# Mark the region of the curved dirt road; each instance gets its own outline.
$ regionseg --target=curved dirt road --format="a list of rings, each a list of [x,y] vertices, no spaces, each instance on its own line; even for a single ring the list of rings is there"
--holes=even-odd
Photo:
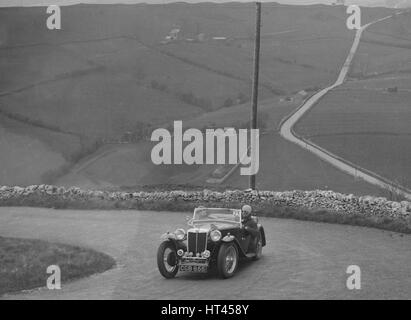
[[[310,141],[309,142],[295,135],[293,128],[296,123],[301,119],[304,114],[308,111],[324,96],[330,91],[343,84],[345,80],[360,42],[362,34],[368,27],[376,23],[392,18],[392,15],[388,16],[365,25],[356,32],[353,44],[337,79],[335,83],[330,86],[323,89],[318,92],[305,101],[303,105],[290,116],[281,124],[280,131],[281,136],[287,140],[294,143],[307,150],[313,153],[320,158],[341,170],[357,178],[360,178],[374,185],[387,189],[395,190],[397,192],[404,195],[407,199],[411,200],[411,193],[410,193],[402,188],[398,188],[395,184],[367,170],[356,167],[347,162]]]
[[[378,230],[356,227],[288,220],[270,218],[262,219],[267,235],[267,245],[262,259],[253,263],[244,262],[235,278],[220,280],[214,275],[179,274],[177,278],[170,280],[163,279],[157,271],[155,258],[160,234],[166,231],[185,226],[185,214],[129,211],[85,211],[20,208],[0,208],[0,236],[35,238],[89,247],[111,255],[118,261],[118,267],[105,273],[62,285],[62,289],[50,291],[45,288],[24,293],[2,297],[8,299],[322,299],[391,299],[396,298],[411,299],[411,236]],[[349,265],[359,265],[362,273],[362,290],[351,291],[346,288],[346,270]]]

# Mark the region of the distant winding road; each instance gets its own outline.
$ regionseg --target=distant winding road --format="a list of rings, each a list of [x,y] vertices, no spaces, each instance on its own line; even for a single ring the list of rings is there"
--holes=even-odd
[[[374,185],[387,189],[394,190],[399,193],[404,195],[407,199],[411,200],[411,195],[410,191],[403,187],[399,186],[388,180],[368,170],[358,167],[324,149],[310,141],[304,139],[296,135],[293,129],[294,125],[300,120],[305,113],[309,110],[323,97],[330,91],[343,84],[345,80],[360,42],[363,32],[370,26],[376,23],[392,18],[393,14],[362,26],[356,33],[352,47],[335,83],[330,86],[323,89],[318,92],[305,101],[296,111],[283,121],[280,127],[280,133],[283,138],[298,145],[303,148],[311,152],[323,160],[343,171],[355,177],[360,178]]]

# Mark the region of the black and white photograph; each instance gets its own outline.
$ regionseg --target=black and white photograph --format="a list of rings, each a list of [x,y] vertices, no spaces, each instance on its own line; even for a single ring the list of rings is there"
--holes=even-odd
[[[207,320],[216,316],[250,318],[258,308],[252,302],[295,300],[411,300],[411,0],[285,0],[237,1],[213,0],[0,0],[0,300],[139,300],[159,303],[146,310],[151,317]]]

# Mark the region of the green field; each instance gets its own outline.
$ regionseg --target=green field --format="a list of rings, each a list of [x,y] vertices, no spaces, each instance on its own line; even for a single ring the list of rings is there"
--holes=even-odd
[[[257,188],[261,190],[311,190],[315,189],[326,190],[331,190],[348,194],[365,195],[384,195],[383,191],[378,188],[371,185],[360,180],[355,180],[350,176],[337,170],[310,153],[291,143],[285,140],[277,133],[271,133],[261,139],[260,143],[261,147],[260,154],[260,169],[257,175]],[[249,177],[245,176],[240,176],[238,171],[225,183],[243,188],[247,188],[249,184]]]
[[[365,80],[353,83],[349,83],[340,89],[334,91],[321,100],[319,104],[296,125],[296,132],[335,154],[398,183],[411,187],[411,128],[410,124],[411,118],[411,111],[409,102],[411,98],[411,91],[403,89],[396,93],[389,93],[384,90],[396,83],[391,80],[378,80],[379,88],[376,84],[377,80]]]
[[[47,180],[46,175],[51,171],[59,170],[61,167],[66,166],[72,161],[72,156],[81,153],[81,143],[78,137],[41,128],[25,124],[0,115],[0,161],[1,165],[0,176],[0,183],[4,185],[23,185],[40,184]]]
[[[364,182],[358,181],[339,171],[298,147],[284,140],[276,131],[282,118],[296,108],[301,101],[297,100],[293,103],[279,102],[272,99],[261,103],[260,107],[267,122],[267,129],[269,133],[260,137],[260,168],[257,178],[257,185],[261,190],[322,189],[329,189],[344,193],[384,195],[383,191]],[[188,182],[190,185],[209,186],[206,181],[219,166],[215,165],[190,166],[184,165],[167,165],[156,166],[151,163],[150,154],[153,144],[149,142],[141,142],[134,145],[114,145],[108,148],[107,153],[79,171],[69,173],[61,178],[58,183],[66,186],[75,185],[88,188],[115,188],[119,186],[127,187],[149,185],[165,184],[182,185]],[[245,105],[236,107],[226,108],[197,117],[184,124],[188,126],[217,125],[223,127],[229,124],[245,122],[249,115],[249,106]],[[240,176],[239,169],[222,185],[232,188],[246,188],[248,184],[248,176]]]
[[[348,82],[325,96],[295,127],[297,133],[335,154],[401,185],[411,188],[411,110],[410,106],[411,92],[411,26],[409,13],[407,16],[399,16],[374,25],[367,30],[361,44],[351,73],[353,77],[362,79]]]
[[[185,104],[163,93],[134,84],[128,75],[113,75],[109,77],[99,74],[92,74],[82,76],[74,81],[70,78],[54,82],[1,98],[2,109],[10,113],[25,115],[31,119],[55,126],[65,131],[69,131],[89,137],[117,137],[130,130],[140,122],[164,122],[171,119],[191,116],[200,112],[200,108]]]
[[[142,141],[136,144],[118,145],[108,146],[95,154],[95,161],[89,165],[85,166],[80,163],[78,167],[82,169],[71,172],[59,179],[58,183],[66,186],[77,185],[82,187],[95,188],[171,183],[176,184],[182,184],[186,183],[204,185],[210,174],[219,167],[215,165],[197,165],[191,166],[183,165],[155,166],[150,159],[151,149],[156,144],[148,141]],[[186,127],[204,128],[223,127],[235,125],[243,128],[249,117],[249,104],[243,104],[200,115],[182,123]],[[278,98],[261,102],[260,111],[268,130],[274,130],[282,119],[301,103],[301,98],[296,97],[295,102],[280,102]]]
[[[255,8],[253,4],[190,4],[177,3],[165,5],[80,5],[64,7],[63,30],[51,32],[44,27],[44,13],[42,8],[0,8],[0,26],[2,30],[0,42],[0,111],[5,116],[0,121],[6,139],[15,143],[19,158],[28,159],[33,151],[30,146],[38,144],[39,155],[18,174],[11,158],[3,157],[4,173],[0,184],[25,184],[56,181],[62,184],[92,187],[114,187],[138,184],[204,182],[216,166],[200,166],[154,167],[149,158],[150,144],[144,141],[130,145],[109,145],[97,150],[102,142],[118,141],[127,133],[134,133],[148,126],[166,126],[174,120],[183,120],[185,125],[199,128],[241,125],[247,125],[250,102]],[[260,115],[270,132],[275,132],[281,119],[301,103],[301,97],[295,94],[301,90],[312,92],[333,82],[351,46],[354,34],[345,27],[346,12],[343,8],[328,6],[291,6],[266,3],[263,7],[262,50],[260,84]],[[321,175],[318,161],[310,156],[306,160],[307,172],[315,172],[315,178],[298,170],[288,172],[279,183],[282,165],[304,168],[296,157],[294,148],[279,140],[276,133],[262,140],[263,184],[264,188],[331,188],[348,192],[354,183],[330,167]],[[375,8],[363,10],[363,23],[388,15],[390,9]],[[167,44],[161,43],[170,30],[176,27],[181,29],[180,40]],[[373,192],[369,187],[358,184],[353,189],[361,193]],[[207,35],[204,41],[188,41],[184,39],[196,39],[198,32]],[[277,169],[271,170],[271,163],[282,157],[289,160],[277,163]],[[244,179],[238,178],[226,183],[242,186]],[[211,37],[227,37],[222,42]],[[9,132],[15,127],[23,127],[17,131]],[[285,97],[291,97],[292,101],[284,102]],[[333,184],[337,178],[343,182]],[[12,120],[15,125],[5,125]]]
[[[63,286],[69,281],[85,277],[95,273],[103,272],[115,266],[115,260],[107,255],[93,250],[70,245],[60,244],[39,240],[0,237],[0,260],[1,264],[0,275],[0,296],[9,293],[37,288],[46,286],[47,280],[50,275],[46,272],[49,266],[54,265],[59,266],[61,271],[61,286]]]
[[[402,73],[411,74],[411,14],[407,13],[392,18],[380,23],[375,24],[366,30],[364,34],[352,68],[350,72],[351,76],[358,78],[368,78],[378,76],[383,74]]]

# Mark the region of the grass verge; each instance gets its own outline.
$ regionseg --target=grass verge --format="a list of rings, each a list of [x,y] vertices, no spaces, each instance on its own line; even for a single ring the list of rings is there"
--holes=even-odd
[[[115,266],[115,260],[106,254],[92,250],[64,244],[51,243],[46,241],[26,239],[0,237],[0,295],[45,286],[47,279],[50,275],[46,271],[48,266],[53,265],[59,265],[61,272],[61,283],[63,288],[66,281],[77,279],[105,271]]]

